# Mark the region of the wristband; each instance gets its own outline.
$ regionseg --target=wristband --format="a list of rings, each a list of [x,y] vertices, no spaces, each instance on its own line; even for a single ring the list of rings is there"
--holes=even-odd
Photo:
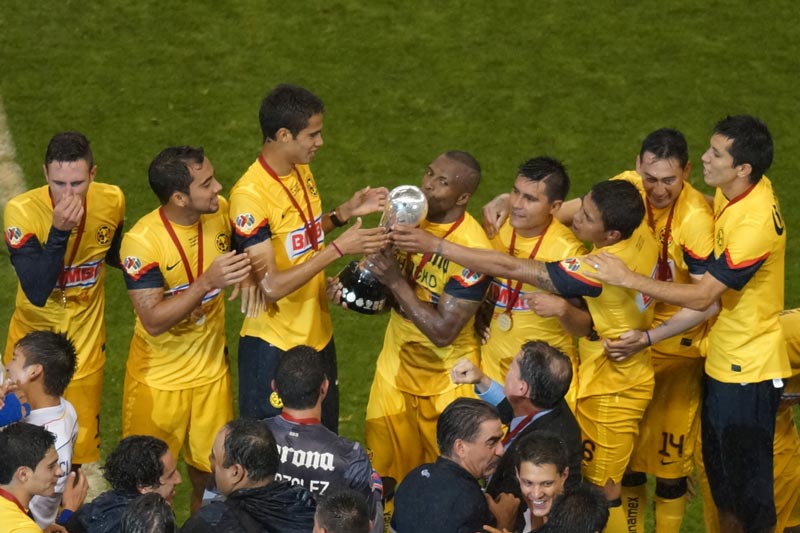
[[[73,511],[68,509],[63,509],[59,515],[58,516],[56,522],[59,525],[65,525],[69,519],[70,519],[73,514]]]
[[[652,346],[652,341],[650,336],[649,331],[646,330],[645,332],[647,339],[647,346]]]
[[[343,257],[344,255],[340,248],[339,248],[335,242],[336,241],[331,241],[331,245],[336,251],[339,255],[339,257]]]
[[[341,227],[347,224],[347,220],[342,221],[338,216],[336,210],[336,208],[329,213],[329,217],[331,221],[335,227]]]

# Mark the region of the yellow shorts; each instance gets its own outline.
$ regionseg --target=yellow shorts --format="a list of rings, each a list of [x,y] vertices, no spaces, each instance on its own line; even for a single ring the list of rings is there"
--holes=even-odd
[[[166,391],[152,388],[145,384],[139,382],[126,373],[123,394],[122,432],[124,437],[141,434],[154,436],[165,441],[176,460],[179,453],[183,449],[185,462],[196,469],[205,472],[211,472],[209,457],[215,437],[220,428],[233,418],[232,395],[230,377],[227,373],[217,381],[189,389]]]
[[[652,396],[654,382],[650,380],[645,383],[617,393],[584,397],[578,399],[576,409],[576,418],[581,428],[584,447],[582,470],[584,478],[595,485],[602,487],[610,480],[617,484],[621,481],[628,465],[641,420]]]
[[[631,459],[631,471],[644,472],[666,479],[675,479],[691,475],[694,469],[692,457],[700,426],[699,411],[702,399],[702,383],[704,359],[661,355],[653,351],[653,364],[655,371],[655,383],[653,397],[640,424],[639,433]]]
[[[475,397],[471,385],[463,385],[440,395],[423,397],[410,394],[396,389],[390,383],[377,374],[372,385],[366,414],[365,431],[366,443],[373,467],[381,476],[392,477],[399,483],[410,470],[423,463],[435,461],[439,454],[436,438],[436,425],[439,415],[451,402],[460,397]]]
[[[99,461],[100,430],[99,423],[103,381],[103,371],[102,369],[82,378],[73,378],[65,391],[63,396],[73,405],[78,417],[79,433],[74,447],[72,460],[73,464],[83,464]]]

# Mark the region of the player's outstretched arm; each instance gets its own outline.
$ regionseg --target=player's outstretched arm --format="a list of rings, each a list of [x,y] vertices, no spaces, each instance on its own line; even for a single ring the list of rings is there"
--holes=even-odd
[[[686,284],[662,281],[657,280],[633,272],[618,258],[612,254],[604,252],[594,255],[586,256],[585,260],[595,267],[596,272],[587,272],[586,275],[608,284],[635,290],[661,301],[674,305],[704,311],[717,302],[728,287],[706,271],[697,283]]]
[[[251,270],[250,259],[247,254],[237,253],[232,251],[216,257],[208,269],[184,291],[170,298],[165,299],[161,288],[132,289],[128,291],[129,296],[145,330],[151,335],[156,336],[167,331],[191,315],[192,311],[200,305],[204,296],[211,290],[224,288],[242,281],[247,278]]]
[[[493,238],[497,233],[509,215],[510,209],[509,201],[510,193],[504,193],[499,195],[487,203],[482,209],[482,226],[488,238]]]
[[[365,187],[355,193],[349,200],[338,207],[334,211],[341,224],[352,218],[365,215],[383,210],[388,196],[388,190],[384,187],[373,188],[369,187]],[[337,227],[328,212],[322,219],[323,230],[327,233],[331,231]]]
[[[362,222],[359,217],[354,225],[334,240],[325,248],[318,252],[309,260],[284,270],[278,269],[271,240],[267,240],[246,249],[253,263],[255,274],[267,303],[274,303],[298,289],[340,257],[347,255],[369,254],[381,250],[388,242],[388,238],[383,228],[361,229]]]

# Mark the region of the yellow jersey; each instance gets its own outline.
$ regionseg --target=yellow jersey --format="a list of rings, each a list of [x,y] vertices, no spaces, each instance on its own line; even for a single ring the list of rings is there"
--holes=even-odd
[[[386,332],[383,348],[378,358],[376,372],[399,390],[419,396],[435,396],[449,391],[457,387],[451,381],[449,373],[455,361],[464,356],[479,364],[479,344],[474,331],[474,317],[470,319],[452,343],[444,347],[436,347],[415,324],[393,308]],[[489,278],[479,273],[474,272],[437,254],[413,254],[399,253],[398,258],[401,269],[410,274],[417,298],[436,306],[443,294],[465,300],[482,301],[489,283]],[[491,245],[480,225],[466,212],[461,223],[434,224],[424,220],[419,226],[432,234],[458,244],[474,248],[490,249]]]
[[[790,376],[791,370],[779,317],[784,305],[784,265],[786,238],[786,227],[770,181],[765,175],[759,182],[737,197],[728,201],[718,188],[714,201],[715,226],[714,243],[714,260],[709,264],[708,271],[715,278],[729,288],[721,296],[721,310],[709,332],[708,351],[705,368],[707,374],[718,381],[730,383],[753,383]]]
[[[148,334],[137,315],[126,368],[134,379],[151,387],[162,390],[181,390],[212,383],[228,372],[225,337],[224,292],[215,288],[204,296],[201,304],[202,313],[194,313],[166,332],[156,336]],[[158,288],[163,290],[164,298],[174,297],[191,286],[187,267],[195,280],[198,276],[198,261],[202,244],[202,270],[206,271],[217,256],[229,251],[231,235],[227,202],[219,196],[219,210],[215,213],[201,215],[199,225],[184,226],[169,222],[186,257],[184,262],[157,209],[142,217],[123,238],[121,253],[126,284],[129,290]]]
[[[66,333],[75,346],[78,356],[78,363],[74,379],[82,378],[100,370],[105,363],[104,283],[106,257],[116,233],[122,227],[125,209],[124,195],[119,187],[99,182],[91,182],[87,192],[83,232],[78,236],[80,225],[72,230],[66,249],[63,270],[44,307],[38,307],[30,302],[18,283],[15,310],[10,322],[4,360],[11,360],[14,345],[30,331],[47,330]],[[24,253],[26,246],[40,246],[46,243],[53,222],[53,206],[47,185],[24,193],[10,200],[6,206],[4,216],[5,239],[13,262],[16,254]]]
[[[324,247],[324,232],[322,228],[322,203],[309,165],[296,165],[290,174],[279,177],[281,184],[272,179],[259,157],[232,188],[230,195],[230,215],[234,230],[234,244],[240,251],[270,238],[274,251],[276,265],[281,271],[309,260],[317,250]],[[332,339],[332,325],[326,297],[325,275],[322,270],[300,288],[281,299],[255,318],[244,318],[240,336],[258,337],[284,351],[298,345],[307,345],[321,351]],[[314,231],[307,231],[305,222],[313,223]],[[295,207],[295,203],[302,211],[302,215]],[[317,237],[314,243],[310,233]],[[310,205],[311,218],[307,212]]]

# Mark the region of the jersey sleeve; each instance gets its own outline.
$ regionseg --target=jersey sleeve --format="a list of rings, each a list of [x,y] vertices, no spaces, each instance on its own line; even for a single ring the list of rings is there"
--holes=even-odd
[[[46,243],[42,245],[34,233],[26,233],[22,226],[15,225],[7,215],[5,229],[5,238],[11,261],[25,295],[31,303],[38,307],[43,307],[56,285],[60,274],[62,270],[68,242],[71,232],[60,230],[51,226]]]
[[[722,254],[709,264],[708,272],[725,285],[737,291],[742,289],[753,276],[768,257],[772,246],[772,240],[769,236],[769,231],[775,232],[771,228],[762,228],[755,225],[744,223],[735,228],[735,233],[728,229],[728,233],[735,236],[729,239]]]
[[[123,237],[120,252],[122,259],[122,267],[127,289],[132,290],[159,288],[164,288],[164,280],[155,255],[148,245],[136,235],[128,233]]]
[[[585,276],[586,267],[579,257],[564,259],[566,260],[545,263],[548,273],[553,284],[560,295],[567,297],[598,297],[602,291],[602,283]]]
[[[491,278],[463,267],[460,273],[449,278],[443,292],[455,298],[472,301],[482,301],[488,287],[491,282]]]
[[[251,246],[255,245],[270,239],[272,235],[269,223],[269,215],[263,201],[259,200],[255,194],[247,190],[238,190],[231,195],[230,202],[229,215],[233,230],[232,237],[234,249],[240,252]]]
[[[705,273],[708,267],[709,259],[713,253],[713,242],[714,228],[713,217],[710,212],[706,213],[697,209],[691,215],[691,223],[684,226],[680,245],[683,253],[683,258],[690,274],[699,276]]]

